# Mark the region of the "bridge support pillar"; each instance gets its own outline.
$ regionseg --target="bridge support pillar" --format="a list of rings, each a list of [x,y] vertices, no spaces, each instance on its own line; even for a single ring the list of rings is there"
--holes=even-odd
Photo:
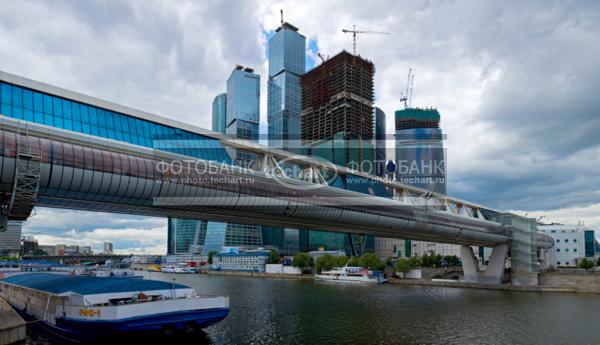
[[[502,283],[504,272],[506,259],[508,251],[508,244],[499,244],[494,247],[486,270],[485,272],[480,272],[478,261],[475,256],[472,247],[465,245],[461,246],[461,257],[463,266],[464,280],[471,283],[500,284]]]
[[[472,247],[464,245],[461,245],[460,251],[463,269],[464,279],[467,282],[475,283],[479,283],[480,278],[480,274],[478,262],[474,254]]]

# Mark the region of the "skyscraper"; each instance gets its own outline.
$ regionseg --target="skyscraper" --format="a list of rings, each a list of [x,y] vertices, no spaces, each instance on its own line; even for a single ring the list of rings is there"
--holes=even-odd
[[[375,107],[375,150],[374,173],[378,176],[384,176],[385,172],[386,154],[386,116],[384,112],[379,107]]]
[[[440,113],[435,109],[406,108],[395,112],[396,138],[396,179],[401,183],[415,186],[442,194],[446,194],[446,175],[445,156],[442,131],[439,126],[440,120]]]
[[[269,146],[297,153],[302,153],[300,139],[301,130],[300,125],[301,100],[300,77],[305,71],[305,58],[306,38],[298,32],[298,28],[284,21],[275,31],[268,44],[269,58],[268,98],[267,109],[268,131],[268,142]],[[304,234],[308,230],[303,230],[275,227],[262,227],[263,241],[265,246],[272,247],[278,250],[282,255],[293,255],[300,250],[299,241],[300,234]]]
[[[373,81],[375,69],[373,63],[362,58],[343,51],[302,76],[300,81],[302,89],[302,110],[301,114],[302,142],[307,145],[307,151],[309,155],[319,156],[339,165],[370,172],[373,160],[373,148],[372,141],[374,134],[373,129],[374,115],[373,102],[374,98]]]
[[[227,120],[226,133],[233,136],[254,141],[258,141],[258,131],[260,116],[260,76],[254,73],[253,69],[237,65],[231,73],[227,81]]]
[[[227,93],[221,93],[215,97],[212,103],[212,130],[220,133],[225,134],[227,125]]]
[[[298,28],[284,21],[276,30],[274,35],[269,41],[269,69],[267,113],[269,146],[294,152],[301,153],[300,144],[300,129],[301,97],[300,77],[305,71],[305,58],[306,38],[298,32]]]
[[[243,139],[258,141],[258,137],[260,113],[260,76],[254,73],[253,69],[237,65],[231,73],[227,81],[227,92],[216,96],[212,103],[213,113],[213,130]],[[169,218],[168,254],[202,254],[206,255],[213,250],[220,252],[225,247],[236,247],[248,249],[255,249],[262,246],[262,236],[261,227],[257,225],[226,223],[209,220],[198,220]],[[230,153],[234,156],[234,164],[245,166],[256,158],[254,154],[233,149]]]
[[[436,109],[406,108],[395,112],[396,146],[396,180],[401,183],[414,186],[442,194],[446,194],[446,175],[445,154],[443,146],[443,135],[440,126],[440,114]],[[441,255],[453,255],[459,253],[458,245],[406,240],[407,247],[406,256],[417,255],[421,256],[432,252]]]
[[[374,66],[370,61],[343,51],[305,74],[300,79],[302,98],[301,125],[301,139],[307,150],[307,154],[320,157],[339,165],[372,173],[374,155],[372,141],[374,137],[374,111],[373,107],[374,93],[373,88]],[[344,250],[351,255],[374,251],[374,236],[362,236],[322,231],[310,230],[306,236],[302,236],[301,246],[313,251],[322,248],[329,250]],[[352,185],[352,181],[345,181],[349,190],[360,187]]]

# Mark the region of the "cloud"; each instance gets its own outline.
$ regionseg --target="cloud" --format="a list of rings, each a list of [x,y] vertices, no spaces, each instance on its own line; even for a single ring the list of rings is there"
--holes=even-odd
[[[102,252],[104,242],[110,242],[114,244],[114,251],[123,254],[135,253],[140,254],[166,254],[167,224],[166,218],[144,217],[116,214],[42,208],[36,208],[36,215],[29,218],[23,227],[23,236],[31,235],[35,237],[40,244],[47,245],[63,244],[72,245],[91,246],[95,252]]]
[[[251,1],[237,1],[121,2],[89,1],[17,2],[3,1],[0,16],[0,69],[13,73],[200,126],[210,128],[212,98],[225,90],[225,82],[235,63],[253,67],[261,74],[261,121],[266,122],[267,59],[265,34],[278,26],[282,8],[286,20],[296,25],[312,44],[310,58],[314,59],[316,46],[325,56],[352,49],[352,38],[340,30],[356,24],[357,28],[391,32],[390,36],[359,34],[357,44],[358,53],[376,64],[375,88],[377,103],[387,114],[387,132],[393,133],[393,112],[401,106],[398,100],[410,66],[416,71],[413,105],[438,107],[442,116],[442,127],[447,134],[448,190],[451,195],[502,209],[517,209],[525,212],[582,209],[581,219],[595,219],[600,201],[600,135],[600,105],[597,95],[600,84],[600,2],[537,1],[513,4],[467,1],[438,2],[356,1]],[[120,229],[142,227],[113,224],[110,216],[95,216],[93,223],[75,213],[68,216],[81,222],[78,228],[90,230],[103,228],[101,222]],[[59,227],[55,220],[48,214],[47,223]],[[147,229],[158,228],[150,220]]]

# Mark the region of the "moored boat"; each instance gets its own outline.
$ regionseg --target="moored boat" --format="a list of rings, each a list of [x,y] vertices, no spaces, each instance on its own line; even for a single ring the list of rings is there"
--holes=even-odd
[[[195,268],[189,266],[183,263],[178,263],[180,264],[172,264],[166,265],[161,268],[162,273],[172,273],[185,274],[196,273],[196,272]]]
[[[387,282],[387,280],[380,271],[374,271],[368,270],[362,267],[354,267],[345,265],[347,266],[339,268],[335,268],[331,270],[323,271],[315,276],[316,280],[339,282],[368,283],[375,283],[379,284]]]
[[[11,306],[26,318],[39,320],[41,325],[56,334],[73,341],[94,341],[104,337],[136,333],[159,332],[180,332],[200,329],[222,320],[229,314],[229,298],[221,296],[216,297],[198,296],[193,288],[178,284],[161,281],[123,277],[104,277],[61,275],[46,273],[33,273],[14,276],[0,280],[0,297],[4,298]]]

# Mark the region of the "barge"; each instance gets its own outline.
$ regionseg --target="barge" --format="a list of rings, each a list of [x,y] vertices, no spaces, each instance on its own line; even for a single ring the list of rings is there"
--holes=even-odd
[[[101,338],[139,333],[166,332],[170,333],[194,331],[223,320],[229,314],[229,298],[221,296],[216,297],[198,296],[193,288],[178,284],[162,281],[124,277],[104,277],[60,275],[48,273],[32,273],[14,276],[0,280],[0,296],[4,299],[19,313],[27,319],[36,319],[44,328],[57,335],[76,342],[96,341]]]

